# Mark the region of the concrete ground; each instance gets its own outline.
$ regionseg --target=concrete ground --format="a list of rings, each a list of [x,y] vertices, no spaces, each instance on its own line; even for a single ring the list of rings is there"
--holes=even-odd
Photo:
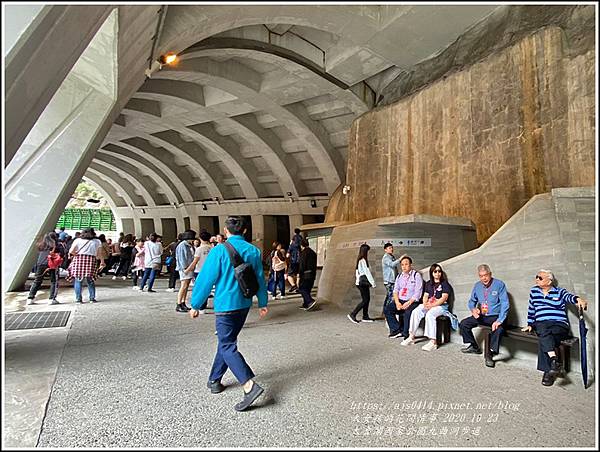
[[[388,339],[385,322],[353,325],[346,317],[347,311],[322,303],[312,313],[299,310],[299,296],[269,303],[269,315],[260,321],[254,308],[240,336],[239,347],[266,392],[248,412],[238,413],[232,408],[242,397],[242,388],[228,371],[222,382],[228,387],[222,394],[212,395],[205,386],[215,349],[214,315],[208,313],[195,320],[174,310],[176,294],[165,292],[167,279],[157,279],[155,295],[133,291],[128,282],[102,279],[98,282],[97,304],[74,305],[73,289],[63,289],[58,299],[66,303],[58,306],[29,306],[26,311],[73,309],[69,324],[63,328],[5,332],[4,447],[187,447],[192,448],[261,447],[422,447],[496,447],[593,448],[595,444],[595,385],[584,391],[578,374],[571,374],[551,387],[541,386],[541,372],[500,362],[494,369],[484,367],[482,357],[461,354],[459,345],[450,343],[433,352],[422,351],[420,345],[400,347],[400,339]]]

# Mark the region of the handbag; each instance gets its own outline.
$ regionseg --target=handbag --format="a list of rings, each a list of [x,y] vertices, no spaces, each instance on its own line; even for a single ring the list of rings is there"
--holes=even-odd
[[[359,284],[357,285],[364,287],[371,287],[371,285],[366,275],[360,275],[359,280]]]
[[[168,256],[165,260],[165,264],[166,266],[170,266],[173,262],[174,259],[173,256]]]

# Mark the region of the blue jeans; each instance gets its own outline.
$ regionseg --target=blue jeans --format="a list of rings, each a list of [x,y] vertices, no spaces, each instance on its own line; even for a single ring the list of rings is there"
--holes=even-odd
[[[414,303],[404,310],[397,310],[395,303],[393,300],[384,307],[384,312],[390,332],[395,332],[402,331],[404,337],[409,337],[410,318],[413,310],[419,306],[419,303]],[[403,304],[406,300],[400,300]],[[402,324],[398,321],[401,320]]]
[[[275,282],[274,282],[272,294],[275,298],[277,290],[277,287],[279,287],[280,293],[283,296],[285,296],[285,270],[281,270],[283,271],[276,271],[275,274]]]
[[[76,301],[82,301],[82,279],[74,278],[74,289],[75,293]],[[89,277],[86,277],[89,295],[89,299],[95,301],[96,297],[95,296],[95,283],[93,279]]]
[[[157,270],[155,270],[151,268],[146,268],[145,267],[143,276],[140,285],[140,289],[143,289],[147,281],[148,281],[148,290],[151,290],[156,276]]]
[[[386,296],[384,300],[383,307],[383,313],[385,316],[385,310],[386,306],[390,303],[394,303],[393,295],[394,283],[384,283],[384,285],[386,289]]]
[[[242,355],[237,348],[237,338],[244,324],[250,309],[248,308],[237,310],[224,315],[218,314],[215,315],[215,323],[218,341],[217,349],[209,378],[210,382],[220,380],[229,367],[240,384],[244,384],[249,380],[255,376],[252,370],[245,361]]]

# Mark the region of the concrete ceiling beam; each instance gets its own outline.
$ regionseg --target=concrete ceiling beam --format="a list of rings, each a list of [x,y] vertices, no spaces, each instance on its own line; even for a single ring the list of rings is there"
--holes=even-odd
[[[123,128],[117,125],[113,124],[113,128],[119,128],[123,134],[129,135],[129,139],[138,137],[143,139],[156,148],[162,148],[174,157],[179,159],[187,165],[191,173],[206,184],[206,187],[211,197],[218,197],[224,200],[222,192],[215,180],[201,164],[201,163],[193,158],[188,153],[167,141],[163,140],[145,132],[129,128]],[[175,165],[172,160],[170,165]],[[192,181],[191,186],[195,186]]]
[[[255,173],[256,169],[251,167],[249,162],[241,156],[239,149],[240,145],[234,140],[228,137],[222,136],[217,133],[212,125],[208,123],[188,126],[177,125],[173,123],[169,123],[172,129],[190,138],[199,144],[209,149],[218,156],[237,180],[246,198],[250,199],[254,199],[264,195],[262,188],[250,175]]]
[[[163,179],[173,186],[173,190],[183,202],[193,202],[193,196],[186,185],[179,176],[166,164],[155,156],[136,147],[123,142],[116,143],[111,143],[107,144],[98,151],[109,152],[125,156],[129,159],[133,160],[149,168],[154,168],[155,172]]]
[[[301,192],[291,175],[295,170],[297,166],[293,158],[284,151],[279,140],[275,134],[262,128],[258,123],[254,115],[250,114],[239,116],[227,117],[224,113],[218,112],[206,107],[206,116],[217,122],[219,127],[227,127],[248,142],[250,146],[255,147],[278,179],[282,194],[290,192],[296,197]],[[176,103],[180,106],[196,112],[204,107],[200,104],[195,103],[193,90],[188,90],[188,85],[194,85],[197,92],[201,87],[196,84],[164,80],[160,80],[162,86],[160,92],[153,92],[150,84],[146,86],[143,91],[136,93],[136,97],[141,96],[160,101],[166,104],[171,103]],[[192,91],[191,97],[186,96],[188,91]],[[180,84],[184,85],[182,89],[178,89]],[[221,135],[220,131],[214,130]]]
[[[129,193],[133,193],[142,198],[148,207],[153,207],[157,206],[155,197],[150,192],[140,181],[135,180],[131,180],[132,176],[131,174],[114,165],[105,162],[95,157],[89,166],[92,167],[109,177],[115,181],[119,181],[120,178],[122,182],[119,182],[119,186],[129,189]]]
[[[317,167],[321,169],[326,189],[331,195],[339,185],[345,170],[343,162],[339,162],[332,146],[327,147],[328,139],[326,135],[321,133],[317,136],[319,129],[308,115],[303,115],[303,120],[299,119],[290,110],[259,94],[252,86],[261,86],[257,81],[260,77],[256,78],[248,84],[231,79],[224,78],[219,74],[230,74],[239,64],[228,66],[228,62],[221,63],[207,64],[208,60],[198,59],[184,60],[175,68],[166,68],[156,74],[156,78],[188,81],[200,84],[207,84],[231,93],[245,102],[255,106],[259,110],[263,110],[276,117],[300,140],[304,142]],[[223,64],[229,68],[222,68]],[[300,113],[302,109],[297,109]]]
[[[106,161],[109,164],[113,162],[126,170],[135,169],[138,174],[143,175],[146,173],[148,177],[150,177],[159,189],[163,190],[170,204],[179,204],[181,201],[181,197],[171,188],[170,181],[168,181],[152,167],[145,164],[141,161],[118,152],[114,152],[106,149],[99,149],[97,152],[96,157]],[[134,173],[132,176],[141,181]],[[111,160],[106,160],[108,156]],[[158,189],[156,193],[160,193]]]

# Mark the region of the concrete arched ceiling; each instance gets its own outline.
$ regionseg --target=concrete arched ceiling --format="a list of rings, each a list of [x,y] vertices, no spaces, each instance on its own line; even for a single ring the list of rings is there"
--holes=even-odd
[[[217,197],[224,201],[242,198],[249,199],[330,194],[345,180],[348,134],[353,120],[373,107],[379,91],[395,72],[406,69],[444,49],[470,26],[497,9],[495,5],[274,5],[169,5],[154,55],[174,51],[181,55],[174,67],[165,66],[146,80],[128,101],[106,138],[93,164],[96,171],[107,176],[125,190],[129,190],[125,180],[136,180],[137,194],[131,196],[133,206],[198,201]]]

